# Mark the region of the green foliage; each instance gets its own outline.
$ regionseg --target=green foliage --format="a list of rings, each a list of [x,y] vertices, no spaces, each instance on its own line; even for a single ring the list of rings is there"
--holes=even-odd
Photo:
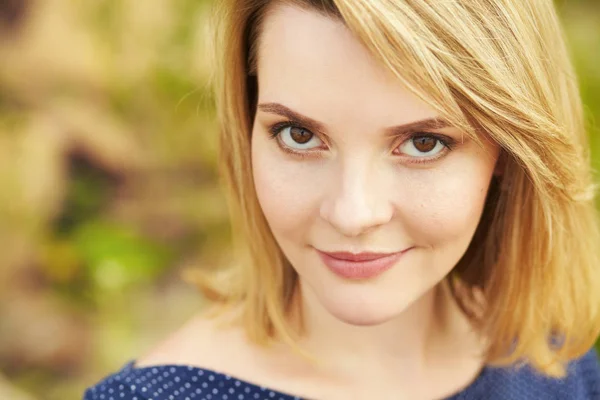
[[[141,233],[134,230],[131,226],[127,226],[102,220],[89,221],[77,228],[73,235],[72,240],[84,264],[90,273],[93,284],[98,290],[108,291],[123,290],[134,284],[146,284],[159,276],[160,272],[173,260],[173,251],[164,245],[150,240]]]

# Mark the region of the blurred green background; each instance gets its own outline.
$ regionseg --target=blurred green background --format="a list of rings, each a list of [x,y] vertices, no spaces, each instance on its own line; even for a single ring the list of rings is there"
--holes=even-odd
[[[84,388],[150,348],[156,341],[179,326],[203,305],[195,289],[181,281],[180,272],[187,267],[218,266],[227,256],[229,236],[225,205],[218,186],[215,160],[216,136],[212,96],[209,90],[208,19],[213,0],[1,0],[0,5],[0,399],[23,400],[29,399],[58,400],[80,399]],[[593,122],[600,114],[600,1],[565,1],[557,3],[566,27],[574,59],[580,78],[592,140],[595,168],[600,169],[600,143],[598,123]]]

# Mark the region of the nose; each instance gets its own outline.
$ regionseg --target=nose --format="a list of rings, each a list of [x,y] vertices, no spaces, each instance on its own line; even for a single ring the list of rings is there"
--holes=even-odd
[[[365,163],[354,162],[340,169],[340,172],[335,176],[329,192],[323,200],[320,209],[320,216],[343,235],[350,237],[359,236],[373,229],[390,221],[393,214],[393,207],[389,197],[391,190],[387,190],[385,180],[376,165],[367,168]]]

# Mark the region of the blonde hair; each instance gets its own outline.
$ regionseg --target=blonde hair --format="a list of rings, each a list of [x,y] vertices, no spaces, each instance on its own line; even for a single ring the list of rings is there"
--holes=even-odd
[[[214,302],[224,307],[241,305],[240,321],[255,342],[265,344],[276,338],[293,343],[297,335],[287,318],[297,276],[272,237],[257,200],[251,173],[250,139],[257,98],[256,56],[263,20],[275,3],[291,3],[335,18],[343,22],[378,60],[408,88],[475,140],[492,140],[502,146],[504,171],[500,179],[493,179],[481,221],[468,250],[449,276],[453,295],[481,334],[488,338],[487,364],[504,366],[524,359],[541,372],[551,376],[564,376],[566,362],[587,352],[600,332],[599,228],[593,200],[594,189],[577,80],[571,65],[556,13],[551,0],[473,0],[463,1],[399,0],[220,0],[215,45],[217,52],[214,81],[220,134],[220,166],[229,201],[238,262],[226,275],[191,277]],[[482,314],[471,312],[478,292],[483,294],[485,307]]]

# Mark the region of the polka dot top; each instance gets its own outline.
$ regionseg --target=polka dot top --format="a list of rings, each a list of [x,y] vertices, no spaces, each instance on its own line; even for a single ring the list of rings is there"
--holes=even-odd
[[[105,378],[97,384],[87,389],[82,400],[300,400],[300,397],[276,391],[214,371],[196,367],[181,365],[165,365],[134,368],[135,361],[130,361],[117,372]],[[566,377],[562,379],[553,379],[541,376],[528,367],[518,369],[485,367],[476,380],[461,392],[451,396],[448,400],[600,400],[600,366],[597,355],[593,349],[585,355],[569,364]]]

